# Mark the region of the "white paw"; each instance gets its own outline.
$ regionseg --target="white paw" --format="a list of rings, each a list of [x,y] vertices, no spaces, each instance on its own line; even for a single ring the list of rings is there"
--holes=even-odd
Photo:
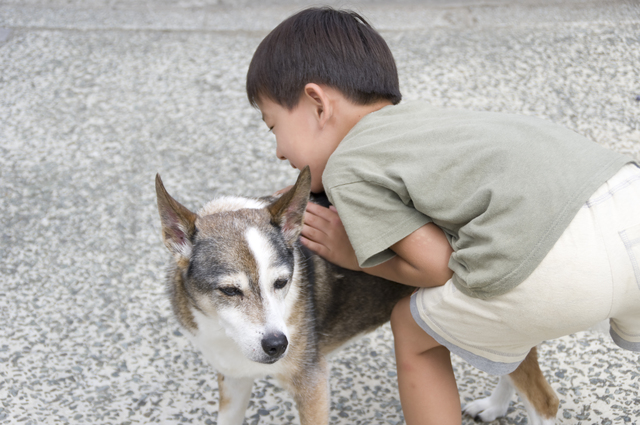
[[[505,403],[497,403],[490,397],[482,399],[476,400],[468,404],[463,411],[466,414],[484,422],[491,422],[498,418],[503,416],[507,413],[509,402]]]

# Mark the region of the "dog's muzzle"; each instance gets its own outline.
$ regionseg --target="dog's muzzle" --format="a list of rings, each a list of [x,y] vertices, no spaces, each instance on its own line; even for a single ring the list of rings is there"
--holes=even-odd
[[[262,340],[261,344],[264,351],[273,361],[277,360],[286,350],[288,345],[288,341],[286,337],[283,333],[279,332],[275,332],[267,334]]]

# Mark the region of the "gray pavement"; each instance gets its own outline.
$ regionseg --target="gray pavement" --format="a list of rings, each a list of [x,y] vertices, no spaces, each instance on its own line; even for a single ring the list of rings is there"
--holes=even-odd
[[[266,32],[290,14],[312,3],[307,1],[125,0],[0,0],[0,423],[53,424],[216,423],[217,391],[215,373],[189,345],[172,317],[164,291],[164,268],[168,255],[160,239],[153,184],[155,172],[160,172],[169,191],[194,210],[215,196],[227,194],[263,195],[293,182],[296,172],[275,159],[273,139],[245,99],[244,78],[252,52]],[[536,115],[567,126],[612,149],[640,158],[640,10],[638,1],[431,0],[427,1],[327,2],[360,10],[382,32],[397,59],[404,99],[424,98],[436,105]],[[618,349],[601,333],[585,332],[545,343],[540,347],[542,368],[561,399],[559,424],[627,424],[640,422],[640,355]],[[345,349],[332,360],[332,424],[403,424],[396,383],[390,328],[385,327]],[[256,383],[245,423],[280,424],[299,423],[291,398],[269,377]],[[486,394],[497,381],[454,358],[463,403]],[[514,401],[507,417],[496,424],[527,424],[522,403]]]

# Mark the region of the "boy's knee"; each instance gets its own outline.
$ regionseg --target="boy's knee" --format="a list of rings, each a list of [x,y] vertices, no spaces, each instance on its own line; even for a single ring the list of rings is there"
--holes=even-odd
[[[411,354],[421,355],[429,351],[434,351],[431,349],[442,347],[438,342],[421,328],[415,320],[410,310],[411,297],[406,297],[397,303],[392,312],[390,321],[392,330],[394,335],[394,342],[396,349],[396,353]]]
[[[395,306],[392,311],[390,321],[391,326],[393,334],[396,335],[400,329],[403,329],[406,325],[408,321],[413,321],[410,309],[410,297],[407,297],[400,300]]]

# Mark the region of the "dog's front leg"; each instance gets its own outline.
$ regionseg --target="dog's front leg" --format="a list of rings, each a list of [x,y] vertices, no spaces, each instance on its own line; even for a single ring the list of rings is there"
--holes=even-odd
[[[242,425],[251,394],[251,390],[254,382],[253,378],[237,378],[231,377],[218,373],[219,405],[218,419],[217,421],[218,425]]]
[[[330,396],[329,385],[329,369],[325,359],[321,357],[321,360],[308,369],[303,371],[295,376],[288,382],[287,386],[290,390],[297,405],[299,413],[301,425],[328,425],[329,421]]]

